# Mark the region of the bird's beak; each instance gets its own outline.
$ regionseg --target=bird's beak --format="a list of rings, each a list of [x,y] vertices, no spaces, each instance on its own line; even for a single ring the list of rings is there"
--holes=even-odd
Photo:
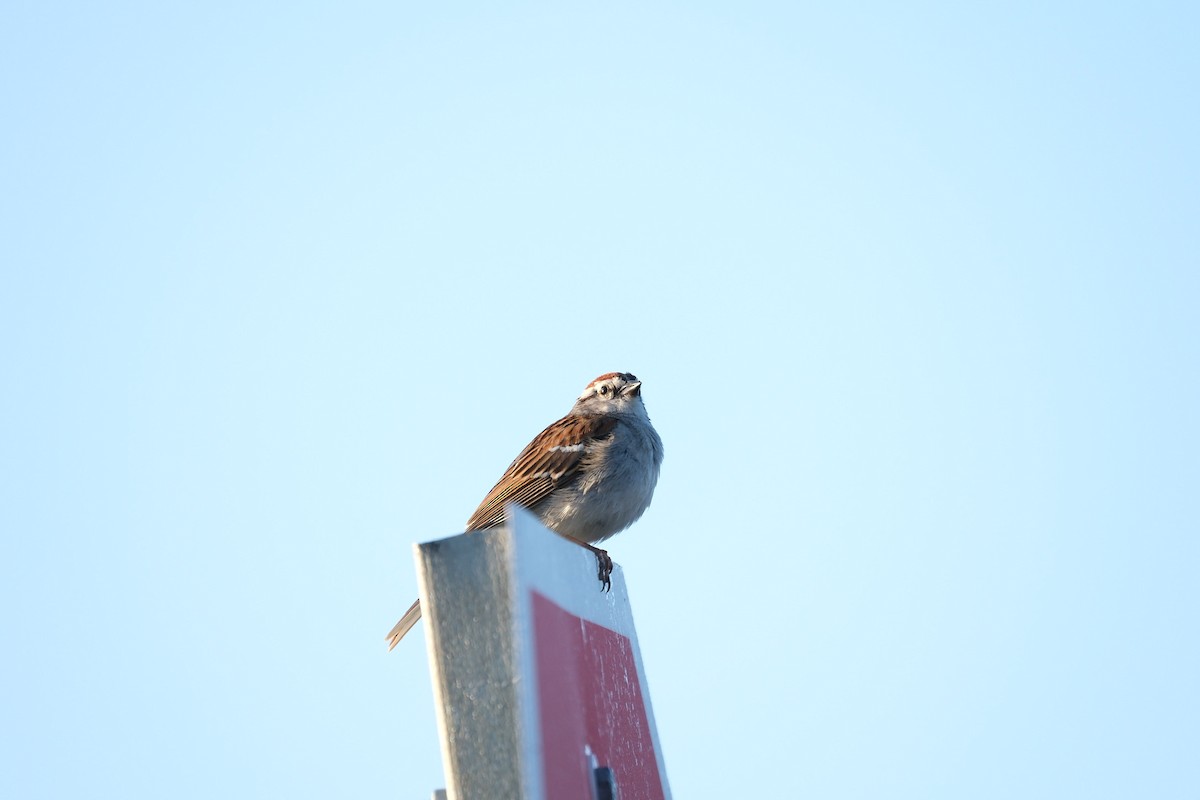
[[[634,397],[640,396],[641,381],[635,381],[626,385],[621,391],[622,394]]]

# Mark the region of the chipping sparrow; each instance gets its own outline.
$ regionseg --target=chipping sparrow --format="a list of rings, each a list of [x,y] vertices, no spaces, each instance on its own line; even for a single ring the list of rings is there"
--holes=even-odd
[[[663,457],[662,441],[650,423],[640,392],[641,384],[631,373],[607,373],[590,382],[567,415],[546,428],[525,447],[469,519],[466,531],[490,529],[504,523],[506,503],[516,503],[532,511],[548,528],[592,550],[597,555],[600,579],[607,590],[612,563],[605,551],[592,546],[629,527],[649,507]],[[422,615],[418,599],[387,636],[390,651],[415,624]]]

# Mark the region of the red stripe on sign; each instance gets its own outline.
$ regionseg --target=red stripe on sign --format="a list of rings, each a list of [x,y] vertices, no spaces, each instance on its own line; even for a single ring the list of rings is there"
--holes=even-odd
[[[531,591],[535,636],[544,780],[547,799],[592,797],[591,771],[586,748],[596,756],[598,766],[608,766],[614,771],[621,800],[663,800],[664,793],[630,639],[609,629],[573,615],[539,593]]]

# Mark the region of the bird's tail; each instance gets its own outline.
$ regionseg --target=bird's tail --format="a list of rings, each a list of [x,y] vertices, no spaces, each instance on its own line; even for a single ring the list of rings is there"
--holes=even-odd
[[[387,636],[389,652],[395,648],[402,638],[412,629],[422,616],[421,611],[420,602],[418,598],[411,606],[408,610],[396,624]]]

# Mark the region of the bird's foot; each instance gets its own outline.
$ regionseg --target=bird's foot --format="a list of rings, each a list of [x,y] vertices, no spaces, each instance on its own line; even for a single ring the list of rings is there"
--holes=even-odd
[[[613,561],[606,551],[586,543],[582,543],[597,557],[598,571],[598,578],[602,585],[602,590],[607,593],[611,588],[611,573],[613,569]]]

